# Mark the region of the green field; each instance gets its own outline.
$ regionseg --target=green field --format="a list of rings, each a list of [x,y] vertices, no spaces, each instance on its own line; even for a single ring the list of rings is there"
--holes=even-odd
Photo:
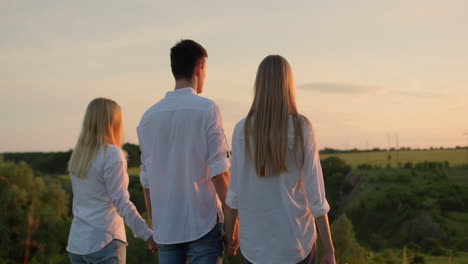
[[[344,160],[354,168],[355,168],[360,164],[367,164],[380,166],[384,168],[389,163],[391,167],[395,168],[408,162],[417,163],[415,162],[432,161],[443,162],[448,161],[451,166],[467,164],[467,149],[436,149],[432,150],[417,150],[393,151],[390,152],[390,160],[389,157],[389,152],[384,151],[374,152],[336,153],[338,154],[321,154],[321,160],[331,156],[335,156]]]
[[[140,168],[138,167],[131,167],[133,168],[128,168],[128,174],[131,176],[139,176],[140,170]]]

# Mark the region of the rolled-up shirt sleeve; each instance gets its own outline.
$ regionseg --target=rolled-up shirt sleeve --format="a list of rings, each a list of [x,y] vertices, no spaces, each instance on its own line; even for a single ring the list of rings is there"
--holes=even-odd
[[[315,219],[329,213],[330,207],[326,198],[323,174],[320,162],[319,151],[316,134],[311,124],[306,121],[304,137],[305,145],[303,179],[310,210]]]
[[[230,165],[228,150],[228,146],[224,132],[222,124],[222,120],[220,112],[218,106],[214,104],[212,110],[209,115],[207,128],[206,133],[207,142],[208,158],[207,162],[210,173],[211,178],[224,172],[229,169]]]
[[[239,159],[241,159],[239,149],[241,148],[239,140],[237,134],[237,126],[233,134],[232,142],[231,165],[229,185],[227,193],[225,202],[230,208],[234,209],[238,209],[238,186],[237,182],[239,177],[238,175],[239,171]]]
[[[108,148],[106,160],[104,168],[104,177],[106,189],[119,215],[124,219],[125,223],[129,226],[132,231],[134,236],[141,239],[146,240],[152,236],[152,230],[147,225],[144,219],[140,215],[134,205],[130,200],[130,196],[128,190],[129,178],[126,170],[127,164],[123,151],[119,150],[119,151]]]

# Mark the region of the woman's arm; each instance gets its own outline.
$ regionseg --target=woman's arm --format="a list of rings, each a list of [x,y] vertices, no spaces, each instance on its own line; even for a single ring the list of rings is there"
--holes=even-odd
[[[319,151],[316,135],[312,126],[308,121],[305,124],[305,139],[304,168],[303,181],[306,191],[307,198],[309,203],[309,208],[316,221],[317,228],[324,248],[325,254],[321,264],[335,264],[335,252],[332,240],[328,218],[328,213],[330,209],[325,193],[325,188],[322,169],[320,164]]]
[[[126,169],[126,161],[122,151],[115,148],[108,147],[106,160],[104,168],[104,178],[107,191],[118,213],[133,232],[134,236],[142,239],[146,241],[150,238],[152,238],[152,231],[138,212],[134,204],[129,200],[130,196],[127,189],[129,182],[128,175]]]
[[[322,262],[323,263],[335,263],[335,252],[332,240],[329,223],[328,218],[328,214],[323,215],[323,216],[316,218],[316,223],[322,243],[324,250],[324,256]]]

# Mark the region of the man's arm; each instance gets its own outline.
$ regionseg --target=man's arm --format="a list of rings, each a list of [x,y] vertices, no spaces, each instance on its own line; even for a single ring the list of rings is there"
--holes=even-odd
[[[148,226],[152,229],[152,211],[150,195],[150,190],[147,188],[143,188],[144,198],[147,211],[148,212],[149,222]],[[148,249],[154,254],[158,254],[158,248],[156,243],[153,238],[154,234],[146,241],[148,245]]]
[[[212,178],[212,181],[218,195],[218,196],[222,203],[223,209],[226,215],[226,228],[227,236],[225,239],[227,253],[232,256],[235,256],[239,245],[239,230],[238,216],[237,209],[232,209],[225,203],[229,182],[230,174],[229,170],[219,174]]]
[[[229,170],[226,170],[226,171],[213,177],[212,180],[214,186],[218,196],[221,202],[222,202],[223,210],[226,211],[227,207],[225,203],[226,196],[228,188],[230,174]]]
[[[237,209],[233,209],[228,206],[226,211],[226,221],[225,225],[226,229],[226,242],[225,240],[226,246],[226,250],[229,255],[234,256],[235,256],[240,243],[239,240],[239,228],[238,215],[238,211]]]
[[[150,195],[150,190],[147,188],[143,188],[144,198],[147,211],[149,219],[149,223],[148,225],[152,230],[152,209]]]

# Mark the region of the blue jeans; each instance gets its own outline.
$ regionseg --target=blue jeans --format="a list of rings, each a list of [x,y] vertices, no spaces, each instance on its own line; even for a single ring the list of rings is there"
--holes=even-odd
[[[105,247],[98,251],[93,253],[84,255],[80,255],[68,252],[71,264],[126,264],[126,244],[119,240],[114,239],[105,246]]]
[[[222,235],[222,223],[217,223],[212,230],[202,237],[194,241],[176,244],[158,244],[158,256],[159,264],[186,264],[187,258],[189,264],[218,264],[222,263],[223,244]]]
[[[311,251],[307,257],[303,260],[297,263],[298,264],[315,264],[316,262],[316,245],[314,244]],[[253,264],[244,257],[243,258],[243,264]]]

